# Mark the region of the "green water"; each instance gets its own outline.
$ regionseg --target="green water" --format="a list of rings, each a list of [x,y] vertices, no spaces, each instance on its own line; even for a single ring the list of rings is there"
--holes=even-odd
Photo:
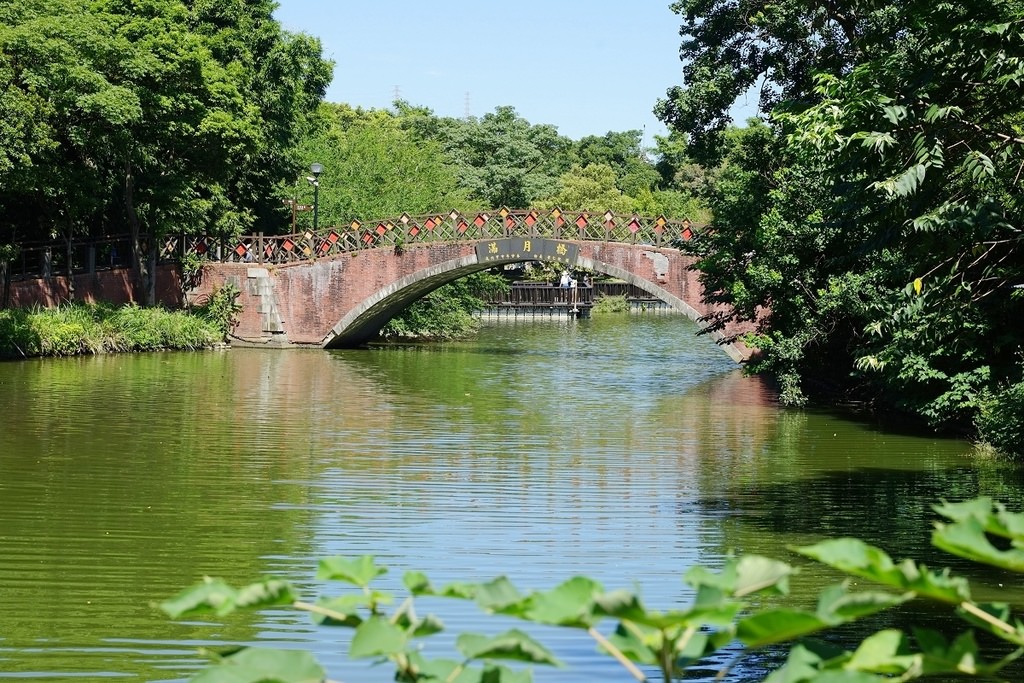
[[[1019,473],[972,457],[969,443],[900,434],[825,413],[779,411],[768,386],[739,372],[725,355],[681,317],[631,317],[572,322],[525,322],[490,325],[473,341],[397,349],[340,352],[248,350],[0,363],[0,679],[170,681],[184,678],[199,665],[198,646],[256,642],[313,649],[335,678],[350,683],[391,680],[389,669],[350,662],[338,642],[343,632],[317,629],[302,615],[282,610],[175,624],[150,606],[207,574],[242,582],[267,574],[290,578],[311,598],[324,588],[314,581],[316,557],[373,553],[392,569],[382,584],[398,590],[402,569],[423,569],[434,581],[481,580],[507,573],[522,588],[545,588],[578,573],[594,576],[610,588],[639,587],[650,604],[667,608],[691,597],[679,577],[692,564],[714,566],[729,552],[753,552],[788,558],[786,545],[852,533],[879,544],[896,554],[947,563],[927,546],[931,502],[989,493],[1018,506],[1022,499]],[[544,631],[542,636],[570,668],[536,676],[541,681],[625,680],[625,674],[600,656],[585,635]],[[498,630],[471,607],[447,602],[437,607],[451,630]],[[807,599],[827,576],[808,566],[795,599]],[[733,678],[754,677],[758,669],[739,666]],[[1005,577],[981,575],[994,585]]]

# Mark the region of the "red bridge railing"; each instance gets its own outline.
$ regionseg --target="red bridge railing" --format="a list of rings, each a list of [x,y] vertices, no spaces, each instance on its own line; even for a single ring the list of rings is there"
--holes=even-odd
[[[600,241],[682,248],[697,235],[697,227],[688,220],[671,220],[664,217],[644,217],[633,214],[619,215],[609,212],[596,215],[585,212],[564,212],[560,210],[514,210],[502,209],[494,212],[433,214],[413,217],[408,215],[365,223],[354,221],[349,225],[285,235],[248,235],[230,240],[201,236],[170,237],[164,243],[160,258],[173,258],[193,254],[221,262],[249,262],[265,264],[284,264],[334,256],[341,253],[378,248],[402,248],[415,244],[476,240],[525,236],[584,241]]]
[[[612,213],[564,212],[560,210],[501,210],[491,212],[434,214],[413,217],[408,215],[364,223],[354,220],[350,225],[284,235],[247,235],[236,238],[226,238],[203,235],[170,236],[159,241],[159,261],[174,261],[193,254],[214,261],[284,264],[334,256],[340,253],[377,248],[399,248],[414,244],[528,236],[581,241],[601,241],[683,248],[697,236],[698,228],[688,220],[671,220],[664,217],[647,217]],[[127,234],[101,237],[87,237],[23,244],[15,258],[8,265],[8,272],[14,279],[68,275],[131,267],[131,240]]]

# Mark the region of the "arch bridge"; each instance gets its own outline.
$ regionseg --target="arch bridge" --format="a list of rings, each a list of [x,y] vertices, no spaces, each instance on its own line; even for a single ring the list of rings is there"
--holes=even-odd
[[[239,289],[242,309],[234,336],[255,343],[315,345],[330,348],[358,346],[376,337],[383,325],[408,305],[442,285],[478,271],[520,262],[544,262],[606,274],[641,288],[703,326],[705,316],[719,310],[704,303],[694,257],[684,247],[697,236],[697,227],[687,220],[675,221],[660,217],[537,210],[501,210],[470,215],[453,212],[414,217],[407,214],[391,219],[280,236],[251,235],[226,245],[205,237],[189,237],[168,241],[163,254],[197,254],[207,259],[200,280],[188,295],[194,303],[229,282]],[[751,350],[732,339],[751,328],[735,327],[709,333],[729,356],[740,363],[748,358]]]

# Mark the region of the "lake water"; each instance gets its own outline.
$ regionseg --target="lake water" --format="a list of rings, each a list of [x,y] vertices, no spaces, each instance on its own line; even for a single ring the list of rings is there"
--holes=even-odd
[[[1019,508],[1022,488],[1018,471],[972,457],[970,443],[896,433],[829,413],[779,410],[770,386],[743,373],[681,316],[630,316],[577,321],[525,321],[486,325],[477,338],[465,342],[341,352],[240,349],[199,353],[127,355],[0,363],[0,679],[180,681],[200,666],[199,647],[246,643],[313,649],[335,679],[351,683],[391,680],[392,670],[347,659],[342,630],[316,628],[304,614],[282,609],[175,623],[151,606],[208,574],[242,584],[268,574],[293,580],[308,599],[330,590],[313,580],[318,557],[372,554],[391,569],[380,586],[400,592],[403,570],[422,569],[437,583],[508,576],[522,589],[547,589],[577,573],[595,577],[608,588],[638,588],[651,607],[676,608],[692,596],[679,577],[695,563],[715,568],[728,553],[759,553],[799,562],[785,548],[834,536],[857,535],[894,553],[957,566],[928,546],[932,502],[990,493]],[[596,652],[586,634],[541,629],[538,634],[569,667],[536,673],[538,681],[624,681],[629,675]],[[428,604],[452,631],[497,632],[510,624],[481,616],[473,605],[443,601]],[[794,600],[805,600],[834,575],[809,564],[799,578]],[[757,678],[759,662],[739,663],[731,679]],[[713,661],[695,677],[714,675]]]

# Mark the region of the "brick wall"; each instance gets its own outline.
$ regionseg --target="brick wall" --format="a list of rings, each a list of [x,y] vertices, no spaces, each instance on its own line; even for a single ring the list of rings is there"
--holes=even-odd
[[[134,295],[133,271],[128,269],[113,269],[87,274],[18,280],[11,282],[9,306],[13,308],[54,307],[72,300],[91,303],[108,302],[119,305],[137,301]],[[157,283],[156,292],[157,300],[172,308],[179,307],[182,302],[180,273],[176,265],[162,265],[157,267]]]

